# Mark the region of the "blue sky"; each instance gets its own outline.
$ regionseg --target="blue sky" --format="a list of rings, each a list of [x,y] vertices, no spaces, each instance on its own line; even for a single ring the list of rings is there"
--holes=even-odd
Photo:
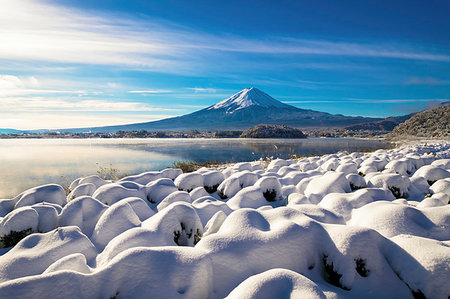
[[[37,129],[110,125],[149,121],[188,113],[216,103],[246,87],[257,87],[279,100],[301,108],[351,115],[378,116],[401,115],[427,108],[450,99],[450,1],[316,1],[74,1],[0,0],[0,128]]]

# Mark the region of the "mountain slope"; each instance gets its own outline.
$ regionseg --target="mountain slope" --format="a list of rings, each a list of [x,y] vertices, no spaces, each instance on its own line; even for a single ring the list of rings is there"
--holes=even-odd
[[[365,123],[357,124],[351,126],[345,127],[345,129],[355,131],[365,130],[378,131],[392,131],[396,126],[414,116],[417,113],[412,113],[410,114],[401,116],[389,117],[385,118],[385,119],[373,122],[369,122]]]
[[[230,97],[216,104],[187,115],[150,122],[116,126],[88,128],[68,129],[60,130],[66,132],[113,132],[121,130],[129,131],[134,130],[145,130],[149,131],[162,130],[190,130],[194,129],[203,130],[209,129],[214,130],[242,130],[260,124],[287,125],[293,127],[340,127],[360,123],[381,120],[378,118],[354,117],[339,115],[334,115],[318,111],[301,109],[278,101],[267,94],[255,88],[249,88],[241,91]]]
[[[409,136],[424,137],[450,137],[450,104],[445,106],[439,107],[431,109],[418,113],[414,116],[402,123],[395,127],[391,134],[390,133],[391,137]]]

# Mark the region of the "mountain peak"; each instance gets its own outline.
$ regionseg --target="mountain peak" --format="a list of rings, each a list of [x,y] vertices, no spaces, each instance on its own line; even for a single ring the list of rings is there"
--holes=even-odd
[[[252,106],[258,106],[266,108],[272,107],[281,108],[286,108],[290,106],[285,104],[284,104],[258,89],[253,87],[244,89],[228,98],[214,105],[207,108],[207,110],[225,109],[227,113],[232,113],[238,110]]]

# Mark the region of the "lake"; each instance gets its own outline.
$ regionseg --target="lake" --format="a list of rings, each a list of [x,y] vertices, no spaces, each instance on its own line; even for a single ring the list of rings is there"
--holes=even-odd
[[[184,161],[188,160],[203,162],[208,161],[231,162],[251,161],[267,157],[287,158],[294,153],[300,155],[325,154],[344,150],[351,152],[369,148],[373,149],[386,147],[386,142],[375,140],[339,138],[281,139],[155,139],[0,139],[0,198],[10,198],[31,187],[49,183],[57,183],[66,185],[75,178],[95,174],[102,167],[119,169],[120,174],[134,174],[151,170],[159,170],[172,166],[174,161]]]

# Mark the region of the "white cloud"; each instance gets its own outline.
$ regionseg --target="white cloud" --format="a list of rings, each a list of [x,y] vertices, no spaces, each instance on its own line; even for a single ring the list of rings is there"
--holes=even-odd
[[[41,1],[21,0],[0,0],[0,34],[1,38],[0,59],[25,61],[34,60],[50,62],[92,64],[122,65],[164,72],[177,72],[192,73],[192,70],[200,71],[199,66],[205,66],[208,59],[207,52],[236,52],[270,54],[322,55],[335,56],[354,56],[441,61],[450,62],[450,56],[442,53],[430,53],[405,44],[340,42],[332,41],[285,38],[266,36],[263,40],[230,35],[214,35],[158,21],[158,23],[143,19],[132,19],[127,16],[88,13],[83,11],[50,4]]]
[[[442,80],[435,78],[431,77],[421,78],[417,77],[413,77],[405,81],[405,85],[450,85],[450,80]]]
[[[145,103],[137,102],[114,101],[102,100],[98,99],[92,100],[77,100],[61,98],[37,97],[8,97],[0,99],[1,104],[4,111],[12,112],[17,111],[79,111],[77,112],[85,111],[89,112],[93,111],[100,112],[131,112],[154,111],[152,112],[161,111],[177,111],[177,109],[162,108],[158,107],[153,107]]]
[[[12,128],[24,130],[33,129],[53,129],[74,128],[89,127],[113,125],[119,125],[151,121],[172,117],[177,115],[170,115],[148,114],[143,115],[127,114],[114,115],[95,113],[91,114],[81,113],[65,112],[57,114],[51,113],[39,113],[39,114],[27,112],[9,113],[0,112],[0,128]]]
[[[150,90],[132,90],[128,91],[128,93],[139,94],[154,94],[165,93],[169,93],[173,92],[170,90],[156,89],[152,89]]]
[[[188,88],[186,89],[191,90],[195,92],[196,93],[216,93],[217,90],[213,88],[203,88],[196,87],[192,88]]]
[[[288,104],[314,103],[372,103],[370,104],[377,103],[400,103],[429,102],[443,102],[450,101],[450,99],[393,99],[370,99],[350,98],[342,98],[344,99],[321,100],[322,99],[312,100],[314,99],[308,100],[301,100],[283,101],[281,102]]]

